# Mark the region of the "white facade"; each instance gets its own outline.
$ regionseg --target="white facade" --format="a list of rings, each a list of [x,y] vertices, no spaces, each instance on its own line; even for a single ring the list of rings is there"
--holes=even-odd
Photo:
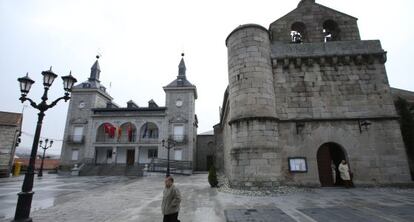
[[[88,80],[74,87],[69,107],[61,156],[61,165],[72,165],[76,163],[113,164],[121,164],[132,165],[149,163],[154,159],[167,159],[167,149],[162,146],[162,141],[170,139],[176,140],[176,146],[170,150],[170,160],[193,161],[193,156],[195,152],[197,121],[195,114],[196,87],[186,80],[184,60],[182,58],[179,68],[179,76],[172,82],[163,88],[166,93],[166,106],[158,106],[152,99],[148,103],[148,107],[140,107],[132,101],[127,102],[127,107],[119,107],[112,102],[112,98],[99,82],[100,68],[97,60],[91,70],[91,75]]]

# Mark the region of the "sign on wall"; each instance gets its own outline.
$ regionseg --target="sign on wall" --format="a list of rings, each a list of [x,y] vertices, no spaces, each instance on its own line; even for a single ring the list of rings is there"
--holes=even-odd
[[[292,172],[301,173],[305,173],[308,171],[307,162],[305,157],[289,157],[288,159],[289,167],[289,171]]]

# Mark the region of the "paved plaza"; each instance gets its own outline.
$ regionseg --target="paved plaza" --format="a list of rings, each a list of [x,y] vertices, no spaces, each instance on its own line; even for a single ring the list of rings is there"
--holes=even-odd
[[[179,217],[183,222],[190,221],[209,221],[228,222],[239,221],[243,222],[252,221],[310,222],[333,221],[371,221],[380,222],[384,221],[403,222],[414,221],[414,189],[380,188],[357,188],[353,189],[331,188],[300,189],[291,193],[266,196],[256,196],[240,195],[218,191],[210,188],[207,182],[207,174],[197,174],[190,176],[176,176],[176,185],[181,191],[183,198]],[[139,178],[115,177],[68,177],[46,174],[44,178],[35,180],[35,194],[33,202],[31,215],[34,221],[147,221],[163,221],[160,212],[163,184],[163,175],[156,175]],[[0,221],[10,221],[13,216],[18,193],[20,189],[23,177],[0,179]]]

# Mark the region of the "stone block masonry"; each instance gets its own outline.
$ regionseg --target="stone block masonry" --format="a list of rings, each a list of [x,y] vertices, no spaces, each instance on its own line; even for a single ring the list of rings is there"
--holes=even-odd
[[[396,113],[385,67],[386,53],[379,40],[361,41],[356,18],[318,4],[313,1],[302,1],[296,9],[271,24],[269,30],[258,25],[250,24],[237,27],[227,38],[229,87],[225,94],[220,122],[215,128],[217,149],[223,157],[221,164],[231,187],[251,190],[264,189],[282,184],[316,186],[333,186],[335,182],[333,179],[331,165],[337,166],[341,160],[345,159],[354,173],[354,181],[356,185],[401,184],[410,182],[409,169]],[[306,162],[300,172],[291,169],[289,158],[299,158]],[[293,35],[300,36],[299,40],[294,41]]]

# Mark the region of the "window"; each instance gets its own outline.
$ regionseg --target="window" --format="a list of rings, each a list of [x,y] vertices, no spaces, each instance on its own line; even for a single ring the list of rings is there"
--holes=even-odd
[[[290,36],[291,34],[291,39],[292,43],[301,43],[304,41],[306,33],[306,27],[304,23],[300,22],[295,22],[291,27],[291,31]]]
[[[158,150],[156,149],[149,149],[148,152],[148,159],[157,158],[158,156]]]
[[[73,149],[72,152],[72,161],[77,161],[79,157],[79,150],[77,149]]]
[[[173,139],[178,142],[182,142],[184,138],[184,126],[182,125],[175,125],[173,129],[173,137],[174,137]]]
[[[324,22],[323,26],[324,40],[325,42],[332,41],[336,41],[340,40],[340,30],[337,23],[335,21],[331,20],[328,20]]]
[[[73,142],[81,142],[83,137],[83,127],[82,127],[76,126],[78,127],[74,127],[73,134]]]
[[[174,159],[177,160],[182,160],[182,149],[178,149],[174,150]]]
[[[141,127],[141,138],[146,139],[154,139],[158,138],[158,127],[154,123],[148,122]]]

